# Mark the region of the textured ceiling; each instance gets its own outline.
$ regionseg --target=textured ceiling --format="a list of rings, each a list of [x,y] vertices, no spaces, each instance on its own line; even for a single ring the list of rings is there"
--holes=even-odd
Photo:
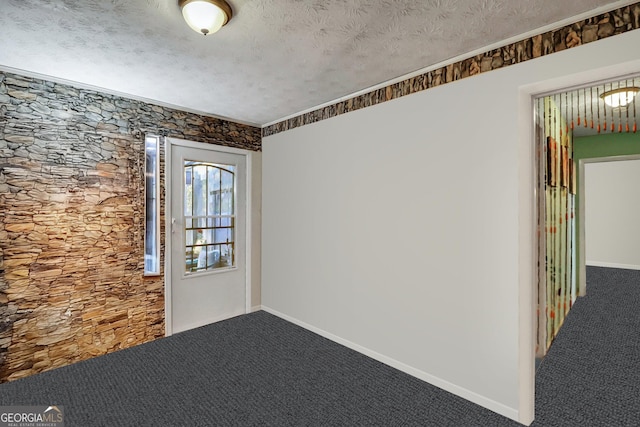
[[[596,0],[228,0],[234,11],[234,18],[215,35],[204,37],[191,30],[183,20],[176,0],[0,0],[0,66],[72,81],[246,123],[262,125],[465,53],[608,4],[618,8],[621,3]]]

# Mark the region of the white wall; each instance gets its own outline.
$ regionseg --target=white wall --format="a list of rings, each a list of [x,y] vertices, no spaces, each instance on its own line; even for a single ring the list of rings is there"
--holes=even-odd
[[[532,92],[554,89],[640,69],[639,30],[500,70],[494,71],[282,133],[263,139],[263,262],[262,307],[511,418],[530,423],[533,411],[534,273]]]
[[[640,160],[627,160],[623,161],[592,163],[585,164],[585,204],[586,264],[599,266],[640,269],[640,191],[638,187],[640,180]]]

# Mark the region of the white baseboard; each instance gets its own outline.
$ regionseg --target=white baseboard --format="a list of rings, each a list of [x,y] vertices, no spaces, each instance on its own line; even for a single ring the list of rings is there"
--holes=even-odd
[[[461,397],[515,421],[519,421],[519,417],[518,410],[507,406],[449,382],[438,377],[427,373],[396,360],[328,332],[270,308],[263,305],[261,309],[269,313],[302,327],[328,339],[363,354],[385,364],[415,377],[429,383],[446,391]]]
[[[249,313],[251,313],[259,311],[263,309],[261,305],[251,306]]]
[[[214,317],[203,319],[197,322],[190,323],[182,325],[177,329],[174,325],[173,329],[172,334],[175,334],[207,325],[228,319],[244,314],[244,312],[231,312],[233,313],[228,313],[221,316]]]
[[[594,261],[588,261],[587,259],[586,264],[587,266],[604,267],[612,268],[627,269],[636,270],[640,270],[640,265],[636,265],[624,264],[606,262]]]

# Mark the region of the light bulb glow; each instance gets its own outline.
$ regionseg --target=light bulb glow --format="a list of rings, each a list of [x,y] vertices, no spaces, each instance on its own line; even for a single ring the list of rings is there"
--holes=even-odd
[[[605,103],[612,108],[623,107],[633,102],[634,98],[640,89],[636,87],[627,87],[613,90],[605,92],[601,96]]]
[[[230,17],[222,8],[210,1],[202,0],[195,0],[187,2],[182,7],[182,13],[184,18],[187,23],[193,30],[202,34],[207,35],[215,33],[227,22]]]

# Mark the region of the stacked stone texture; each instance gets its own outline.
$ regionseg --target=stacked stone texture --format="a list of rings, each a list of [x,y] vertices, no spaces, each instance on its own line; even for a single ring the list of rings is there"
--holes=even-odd
[[[143,277],[144,187],[144,134],[148,133],[259,151],[261,142],[260,129],[61,84],[0,72],[0,381],[11,380],[149,341],[164,335],[164,283],[162,277]],[[164,190],[164,156],[161,156],[161,185]],[[164,197],[162,193],[160,210],[164,213]]]
[[[481,73],[506,67],[574,47],[640,28],[640,3],[635,3],[579,22],[471,57],[359,96],[267,126],[262,129],[263,138],[272,135],[339,115],[364,108],[475,75]]]

